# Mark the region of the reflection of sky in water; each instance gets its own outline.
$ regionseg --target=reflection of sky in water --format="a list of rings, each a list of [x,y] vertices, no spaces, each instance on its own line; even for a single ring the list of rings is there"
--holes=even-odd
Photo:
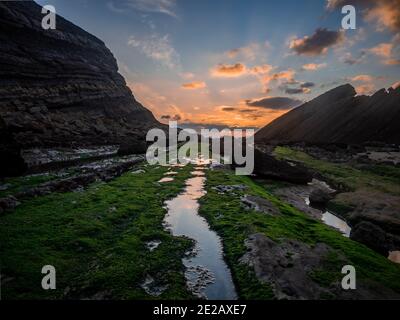
[[[326,224],[339,230],[343,233],[344,236],[348,237],[350,236],[351,228],[344,220],[336,216],[328,211],[325,211],[322,215],[322,221]],[[310,201],[308,196],[304,200],[307,205],[310,205]]]
[[[400,263],[400,251],[393,251],[389,252],[389,254],[388,259],[396,263]]]
[[[213,283],[207,284],[203,292],[208,299],[235,299],[237,298],[230,271],[223,259],[223,250],[221,240],[214,231],[211,231],[208,224],[204,218],[198,215],[199,204],[197,200],[205,195],[204,184],[206,179],[202,176],[196,176],[187,180],[187,186],[184,192],[173,199],[165,202],[169,213],[165,216],[165,221],[171,230],[173,235],[178,236],[184,235],[196,241],[196,255],[188,258],[183,259],[185,266],[190,267],[202,266],[209,270],[215,279]],[[186,275],[190,280],[196,281],[198,274],[192,272]]]
[[[350,235],[351,227],[343,220],[334,215],[327,211],[322,215],[322,221],[328,225],[340,230],[342,232],[344,236],[349,237]]]

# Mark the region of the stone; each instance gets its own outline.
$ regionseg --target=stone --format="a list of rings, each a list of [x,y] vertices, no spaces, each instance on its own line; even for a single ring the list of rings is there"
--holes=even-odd
[[[167,129],[156,120],[151,112],[136,100],[124,79],[118,72],[116,60],[111,52],[102,41],[58,15],[56,32],[49,32],[41,27],[43,15],[41,11],[42,7],[33,1],[0,1],[0,14],[2,27],[0,31],[0,63],[2,67],[0,75],[0,91],[2,102],[0,110],[0,176],[8,176],[22,173],[27,169],[20,155],[20,150],[43,146],[50,147],[121,145],[121,154],[144,153],[146,146],[144,142],[147,131],[153,127]]]
[[[330,192],[326,190],[320,188],[316,188],[311,192],[309,197],[310,203],[314,204],[323,205],[327,203],[329,201],[333,199],[333,194]]]
[[[2,211],[3,212],[7,210],[12,210],[16,208],[20,203],[16,197],[9,195],[11,196],[3,197],[5,198],[0,198],[0,207]]]
[[[278,160],[271,155],[256,148],[254,151],[254,156],[255,164],[254,173],[258,176],[281,180],[299,184],[306,184],[312,181],[313,176],[311,172],[304,167],[298,164],[292,165],[282,160]]]

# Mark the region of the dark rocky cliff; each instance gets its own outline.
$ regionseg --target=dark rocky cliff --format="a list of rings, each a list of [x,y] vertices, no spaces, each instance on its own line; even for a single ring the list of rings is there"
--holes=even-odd
[[[119,73],[115,58],[102,41],[57,15],[57,30],[43,30],[40,23],[44,16],[41,12],[41,7],[32,1],[10,1],[0,3],[0,128],[2,135],[0,150],[2,161],[13,158],[19,148],[119,144],[143,147],[144,138],[148,128],[162,126],[155,119],[150,111],[145,108],[136,100],[127,86],[124,79]]]
[[[275,143],[287,143],[304,142],[320,144],[340,143],[349,144],[360,144],[374,142],[400,144],[400,88],[387,90],[383,89],[378,91],[373,96],[356,96],[356,91],[351,85],[347,84],[331,90],[287,113],[272,122],[257,132],[255,138],[256,143],[262,144]]]

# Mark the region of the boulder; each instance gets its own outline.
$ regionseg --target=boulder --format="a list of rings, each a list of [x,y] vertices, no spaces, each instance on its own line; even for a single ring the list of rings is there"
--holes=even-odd
[[[255,148],[254,153],[254,158],[255,164],[254,173],[258,175],[263,177],[281,180],[299,184],[306,184],[312,181],[313,176],[311,172],[304,167],[298,164],[290,164],[285,161],[278,160],[271,155],[261,151]]]
[[[383,229],[376,225],[372,223],[367,221],[363,221],[354,226],[351,231],[350,238],[365,245],[381,254],[386,256],[388,253],[388,244],[387,246],[388,241],[386,233]]]
[[[326,190],[319,188],[315,188],[310,194],[309,199],[311,204],[324,205],[329,201],[333,199],[333,194],[330,192]]]
[[[16,208],[21,203],[13,196],[6,196],[8,197],[0,198],[0,213],[1,213],[7,210],[12,210]]]

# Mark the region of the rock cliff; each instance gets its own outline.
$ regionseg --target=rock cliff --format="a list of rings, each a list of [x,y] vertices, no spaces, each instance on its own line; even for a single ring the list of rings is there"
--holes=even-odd
[[[371,96],[356,96],[356,91],[351,85],[347,84],[331,90],[283,115],[257,132],[255,137],[256,143],[266,144],[273,143],[286,143],[301,142],[321,144],[339,143],[350,144],[360,144],[374,142],[400,144],[400,92],[400,88],[387,90],[381,89]]]
[[[12,162],[19,150],[34,147],[70,147],[94,145],[116,144],[133,147],[143,152],[144,138],[148,128],[162,126],[153,117],[152,113],[135,100],[123,77],[119,74],[116,60],[111,52],[102,41],[58,15],[56,30],[44,30],[41,26],[42,17],[41,7],[32,1],[0,2],[0,94],[0,129],[2,133],[0,150],[2,161]]]

